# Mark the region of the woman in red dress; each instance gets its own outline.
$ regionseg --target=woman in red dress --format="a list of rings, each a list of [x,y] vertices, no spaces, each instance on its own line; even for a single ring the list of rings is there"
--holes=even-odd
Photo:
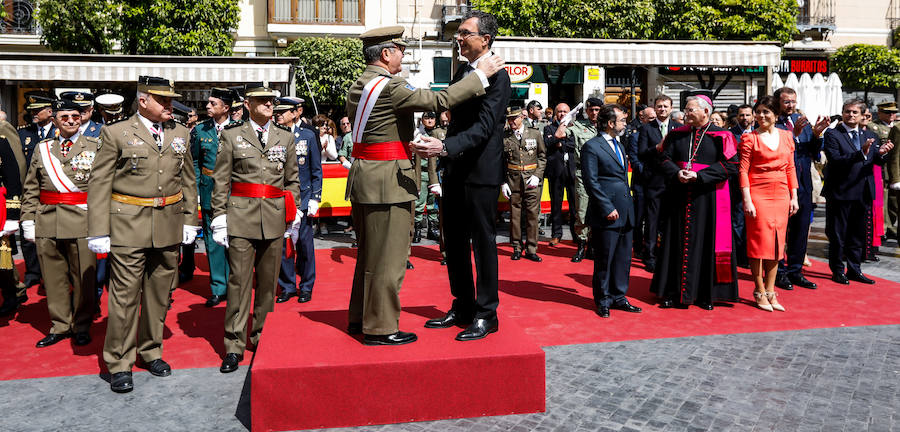
[[[742,190],[746,220],[747,242],[747,252],[755,285],[754,296],[759,308],[770,312],[774,310],[785,311],[784,307],[777,301],[774,289],[778,260],[784,257],[788,218],[798,210],[797,190],[798,186],[793,157],[794,145],[792,133],[775,127],[777,116],[777,100],[771,96],[765,96],[756,103],[754,111],[757,128],[751,133],[743,135],[740,147],[740,185]]]

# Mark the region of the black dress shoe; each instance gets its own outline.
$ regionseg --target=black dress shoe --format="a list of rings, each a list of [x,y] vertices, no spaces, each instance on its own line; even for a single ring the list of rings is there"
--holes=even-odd
[[[777,275],[776,277],[775,286],[782,289],[787,290],[793,290],[793,285],[786,275]]]
[[[299,295],[298,296],[298,303],[305,303],[310,301],[311,299],[311,292],[307,292],[301,291]]]
[[[411,261],[407,260],[406,265],[406,269],[414,269],[414,267]]]
[[[534,262],[542,262],[542,258],[535,253],[525,253],[524,257],[529,260],[530,260]]]
[[[655,262],[653,261],[646,261],[644,265],[645,265],[645,270],[650,273],[654,273],[655,271]]]
[[[37,342],[36,345],[37,348],[41,348],[50,346],[70,337],[71,335],[67,333],[59,334],[50,333],[45,337]]]
[[[417,341],[417,336],[413,333],[399,331],[395,333],[387,335],[364,335],[363,344],[375,346],[376,345],[400,345],[407,344]]]
[[[421,242],[421,231],[420,229],[416,229],[413,235],[412,242],[412,243],[416,244]]]
[[[594,252],[592,247],[586,247],[585,251],[584,258],[590,260],[594,260]]]
[[[793,285],[809,289],[817,289],[817,284],[810,281],[802,275],[797,275],[795,276],[789,276],[789,280]]]
[[[362,332],[362,323],[349,323],[347,329],[347,333],[351,335],[355,335],[363,333]]]
[[[846,276],[848,280],[862,283],[867,284],[875,284],[875,281],[871,279],[860,273],[848,272]]]
[[[458,325],[469,325],[473,321],[462,316],[456,311],[451,309],[444,317],[429,320],[423,325],[427,328],[447,328]]]
[[[577,247],[576,253],[574,255],[571,260],[571,262],[580,262],[583,260],[585,252],[585,247],[583,243],[579,243]]]
[[[671,308],[675,307],[675,303],[674,300],[666,298],[667,299],[662,299],[659,303],[659,307],[662,308]]]
[[[235,353],[228,353],[223,360],[220,369],[220,373],[230,373],[238,370],[239,362],[243,360],[243,355]]]
[[[160,359],[156,359],[146,364],[147,370],[153,375],[159,377],[166,377],[171,375],[171,368],[164,360]]]
[[[132,391],[133,389],[132,372],[120,372],[112,374],[110,382],[110,387],[113,392],[120,393],[126,393]]]
[[[710,302],[698,302],[697,305],[700,308],[708,311],[712,311],[714,308],[713,304]]]
[[[626,302],[619,304],[614,304],[609,308],[627,312],[634,313],[638,313],[642,312],[642,309],[638,307],[632,305],[626,301]]]
[[[297,293],[295,292],[290,292],[282,291],[282,293],[275,299],[276,303],[283,303],[288,301],[289,300],[293,297],[297,295]]]
[[[875,262],[879,262],[880,260],[880,259],[877,255],[873,254],[869,254],[866,258],[866,261]]]
[[[489,334],[498,331],[498,320],[495,318],[491,320],[481,319],[476,319],[463,331],[458,334],[455,339],[459,341],[465,341],[476,340],[484,338]]]
[[[837,283],[842,284],[848,285],[849,284],[849,280],[847,276],[843,273],[833,273],[831,280]]]
[[[445,266],[446,266],[446,259],[441,258],[440,265]]]
[[[73,341],[74,345],[79,346],[84,346],[90,344],[92,340],[91,335],[87,332],[79,332],[74,334]]]
[[[511,260],[520,260],[521,258],[521,252],[518,250],[514,250],[511,256]]]
[[[216,295],[214,294],[208,298],[205,304],[206,307],[213,307],[217,305],[226,300],[226,296],[222,295]]]
[[[596,312],[599,317],[604,318],[608,318],[610,315],[610,308],[605,306],[599,306]]]

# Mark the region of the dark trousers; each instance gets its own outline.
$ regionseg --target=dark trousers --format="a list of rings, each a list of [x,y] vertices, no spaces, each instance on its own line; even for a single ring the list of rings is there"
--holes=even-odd
[[[181,260],[179,264],[179,279],[187,281],[193,278],[195,267],[195,243],[191,243],[190,245],[181,245]]]
[[[25,264],[25,272],[23,282],[26,287],[29,287],[40,284],[42,276],[41,273],[41,269],[38,257],[35,243],[28,241],[21,241],[21,249]],[[20,238],[24,239],[23,229],[20,226]]]
[[[592,282],[594,301],[597,306],[609,307],[614,304],[623,304],[627,301],[625,297],[629,284],[632,243],[632,227],[608,228],[592,226],[591,246],[594,250],[594,264]]]
[[[644,246],[645,229],[643,225],[646,215],[646,196],[645,187],[642,183],[634,182],[632,185],[632,195],[633,199],[636,225],[632,232],[634,249],[635,255],[642,256],[646,253]]]
[[[814,206],[809,200],[805,201],[801,200],[798,212],[789,218],[788,223],[786,237],[786,259],[779,262],[778,274],[784,274],[791,277],[797,277],[802,275],[802,270],[807,251],[809,228]],[[828,224],[826,216],[826,225]]]
[[[574,223],[574,218],[572,214],[574,207],[573,203],[576,196],[574,186],[574,178],[566,172],[559,176],[548,177],[551,206],[550,216],[551,222],[551,238],[562,239],[562,233],[563,218],[562,211],[562,203],[564,199],[564,192],[568,198],[569,203],[568,224],[573,239],[575,238]]]
[[[746,232],[744,211],[742,198],[739,195],[736,199],[732,194],[731,206],[732,210],[732,226],[733,242],[736,260],[738,265],[749,265],[746,244]]]
[[[451,293],[454,297],[452,309],[464,316],[471,316],[477,319],[495,319],[498,302],[498,263],[496,241],[496,231],[497,201],[500,191],[500,186],[465,184],[461,182],[446,181],[444,185],[443,209],[445,218],[445,246],[447,255],[446,259]],[[474,254],[475,273],[473,278],[471,254]]]
[[[314,233],[313,220],[304,214],[299,229],[299,235],[295,249],[296,250],[295,257],[289,258],[283,253],[280,273],[278,280],[278,285],[282,288],[282,292],[289,293],[293,293],[297,291],[297,276],[299,273],[300,279],[299,287],[301,292],[312,293],[316,275],[315,270],[315,262]],[[289,238],[284,241],[290,241]]]
[[[643,244],[642,248],[649,262],[655,262],[657,241],[659,230],[659,222],[662,214],[661,203],[665,188],[653,186],[645,186],[644,191],[645,211],[643,214],[644,218],[643,222],[645,230],[642,237]],[[639,218],[637,226],[641,226],[641,221]]]
[[[865,203],[861,201],[840,201],[829,197],[826,206],[826,234],[829,240],[829,249],[828,254],[830,270],[834,273],[844,273],[844,265],[841,257],[846,257],[847,267],[847,272],[861,274],[860,264],[862,260],[866,235],[866,225],[865,221],[866,209]]]

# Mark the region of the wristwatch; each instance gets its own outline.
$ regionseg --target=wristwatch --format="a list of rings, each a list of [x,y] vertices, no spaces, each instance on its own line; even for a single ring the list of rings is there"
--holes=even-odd
[[[446,144],[442,141],[442,149],[439,155],[440,156],[444,157],[448,155]]]

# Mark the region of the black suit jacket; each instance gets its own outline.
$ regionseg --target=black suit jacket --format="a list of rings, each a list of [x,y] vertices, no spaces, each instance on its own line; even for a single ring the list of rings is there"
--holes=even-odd
[[[599,135],[586,142],[581,151],[581,161],[582,179],[589,198],[589,205],[587,213],[587,220],[590,226],[604,228],[634,227],[634,208],[628,180],[628,167],[629,163],[625,151],[625,147],[619,142],[619,148],[625,163],[624,167],[620,163],[617,156],[603,136]],[[613,222],[606,218],[614,209],[619,213],[619,217]]]
[[[655,150],[655,146],[662,141],[663,137],[659,130],[660,124],[658,120],[654,120],[642,126],[639,133],[637,148],[637,155],[639,160],[642,164],[642,168],[639,176],[636,176],[635,180],[644,183],[650,188],[661,189],[665,188],[665,178],[662,176],[658,166],[658,154]],[[668,125],[668,132],[684,125],[670,119]]]
[[[868,155],[856,150],[843,123],[825,132],[824,145],[824,151],[828,160],[825,170],[825,180],[822,194],[828,199],[847,201],[872,201],[875,196],[875,185],[873,171],[873,165],[883,165],[885,158],[878,154],[880,143],[876,135],[868,130],[860,130],[860,143],[862,147],[869,138],[874,139]]]
[[[551,179],[560,177],[567,172],[571,178],[575,178],[576,165],[574,156],[575,146],[575,142],[574,137],[568,136],[562,139],[556,138],[555,134],[559,126],[558,122],[554,122],[545,127],[543,133],[546,150],[546,157],[547,161],[544,176]],[[569,154],[568,161],[565,160],[565,154]]]
[[[442,160],[445,168],[444,181],[484,185],[498,186],[504,182],[505,168],[502,163],[504,127],[506,109],[511,92],[510,80],[506,71],[502,70],[488,79],[490,85],[483,96],[470,99],[451,109],[451,122],[444,142],[448,155]],[[456,73],[451,84],[462,79],[466,67],[462,66]]]
[[[41,141],[39,133],[39,127],[36,123],[32,123],[17,130],[26,160],[26,169],[30,166],[32,157],[36,144]],[[56,126],[52,124],[45,138],[52,138],[56,136]]]

